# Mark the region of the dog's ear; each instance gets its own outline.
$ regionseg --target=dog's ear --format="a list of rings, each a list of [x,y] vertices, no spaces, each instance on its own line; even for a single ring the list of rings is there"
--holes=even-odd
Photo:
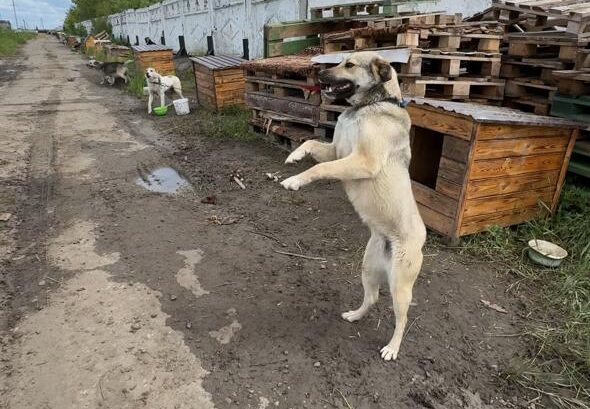
[[[372,62],[372,70],[374,75],[376,79],[382,82],[386,82],[392,79],[392,69],[389,63],[385,60],[379,57],[380,58],[375,58]]]

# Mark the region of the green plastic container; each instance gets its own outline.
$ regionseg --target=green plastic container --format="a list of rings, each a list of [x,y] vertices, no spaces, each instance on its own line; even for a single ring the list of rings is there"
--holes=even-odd
[[[167,114],[168,108],[168,107],[164,105],[165,106],[161,106],[153,108],[153,112],[158,116],[164,116]]]

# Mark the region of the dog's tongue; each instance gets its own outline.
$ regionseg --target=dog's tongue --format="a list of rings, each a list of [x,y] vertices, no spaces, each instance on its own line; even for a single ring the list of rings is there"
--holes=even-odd
[[[308,91],[312,93],[317,93],[321,91],[321,87],[320,85],[308,86],[302,85],[301,88],[306,91]]]

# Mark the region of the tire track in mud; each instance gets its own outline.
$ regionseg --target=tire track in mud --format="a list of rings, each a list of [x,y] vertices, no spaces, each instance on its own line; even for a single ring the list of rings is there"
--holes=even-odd
[[[35,127],[28,137],[30,145],[25,193],[18,204],[18,219],[22,221],[18,229],[17,242],[17,253],[8,266],[9,274],[7,278],[8,293],[11,299],[8,309],[7,318],[3,329],[10,329],[30,307],[40,309],[46,305],[48,299],[35,296],[39,293],[39,281],[46,276],[51,276],[51,268],[47,260],[46,241],[54,208],[53,197],[57,174],[56,169],[57,140],[55,132],[56,126],[57,110],[34,109],[21,114],[23,121],[35,122]],[[43,101],[43,105],[53,104],[59,106],[60,85],[53,86],[48,98]],[[56,64],[56,68],[62,68],[61,64]],[[19,296],[15,297],[16,292]]]

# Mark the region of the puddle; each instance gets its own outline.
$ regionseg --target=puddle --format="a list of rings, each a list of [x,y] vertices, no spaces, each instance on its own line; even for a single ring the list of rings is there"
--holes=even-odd
[[[192,188],[189,182],[181,176],[175,169],[168,167],[162,167],[154,170],[150,173],[146,175],[142,174],[136,180],[136,184],[147,190],[158,193],[174,194],[183,191],[189,190]]]

